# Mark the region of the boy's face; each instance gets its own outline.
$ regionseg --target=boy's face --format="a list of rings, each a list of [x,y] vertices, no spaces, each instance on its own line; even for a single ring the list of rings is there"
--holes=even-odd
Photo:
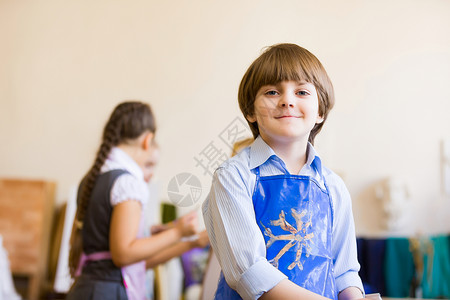
[[[277,84],[262,86],[257,93],[254,104],[254,114],[246,118],[251,122],[257,122],[260,135],[268,144],[291,141],[307,141],[310,133],[316,123],[322,122],[323,118],[319,116],[318,107],[318,97],[316,89],[314,85],[307,82],[283,81]]]

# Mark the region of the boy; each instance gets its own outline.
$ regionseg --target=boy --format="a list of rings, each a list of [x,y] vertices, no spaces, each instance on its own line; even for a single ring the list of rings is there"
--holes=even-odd
[[[318,59],[305,49],[293,44],[279,44],[268,48],[248,69],[241,82],[238,95],[240,108],[248,122],[255,139],[254,143],[218,168],[215,172],[210,193],[203,206],[204,219],[213,249],[219,260],[223,271],[216,293],[216,299],[303,299],[357,299],[363,297],[363,287],[358,274],[359,266],[356,255],[356,243],[350,196],[343,182],[335,173],[324,167],[313,146],[315,136],[319,133],[334,103],[334,93],[330,79]]]

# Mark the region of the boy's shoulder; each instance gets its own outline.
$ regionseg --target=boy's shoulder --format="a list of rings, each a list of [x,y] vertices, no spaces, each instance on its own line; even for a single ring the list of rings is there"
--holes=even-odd
[[[232,171],[230,172],[236,171],[240,173],[241,172],[250,172],[250,146],[248,146],[232,157],[231,157],[224,162],[217,168],[216,172],[219,171],[219,172],[224,171]]]
[[[338,173],[340,172],[335,172],[328,168],[322,165],[323,178],[324,178],[330,193],[330,196],[333,201],[335,209],[341,209],[343,205],[345,206],[351,204],[351,197],[349,192],[344,181],[341,176],[343,175]]]
[[[345,187],[345,183],[343,179],[342,178],[342,174],[339,172],[335,172],[327,167],[322,165],[322,173],[324,178],[326,182],[329,187],[337,187],[342,188],[340,187]]]

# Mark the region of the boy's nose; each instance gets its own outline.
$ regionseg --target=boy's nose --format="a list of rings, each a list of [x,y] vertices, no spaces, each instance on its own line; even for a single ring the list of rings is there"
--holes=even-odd
[[[294,100],[288,95],[283,95],[280,99],[279,104],[282,108],[287,107],[291,108],[294,107]]]

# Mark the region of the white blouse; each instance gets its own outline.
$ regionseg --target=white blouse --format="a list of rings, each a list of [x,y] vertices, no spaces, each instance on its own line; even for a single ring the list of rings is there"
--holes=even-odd
[[[143,171],[135,161],[126,153],[122,150],[116,147],[112,148],[112,149],[100,171],[102,173],[117,169],[127,170],[128,174],[124,174],[118,177],[111,190],[111,205],[114,206],[122,202],[130,200],[135,200],[141,203],[144,208],[149,198],[149,192],[147,183],[144,180]]]

